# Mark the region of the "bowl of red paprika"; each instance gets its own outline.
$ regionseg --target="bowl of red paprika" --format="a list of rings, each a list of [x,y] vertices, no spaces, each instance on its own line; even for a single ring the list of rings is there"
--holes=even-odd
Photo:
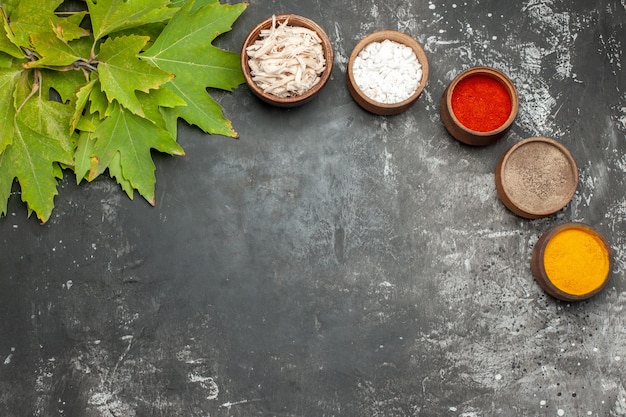
[[[456,76],[443,93],[440,105],[440,112],[443,124],[451,135],[460,142],[470,145],[481,146],[493,143],[506,134],[518,113],[519,101],[516,88],[510,79],[503,72],[489,67],[481,66],[467,69]]]

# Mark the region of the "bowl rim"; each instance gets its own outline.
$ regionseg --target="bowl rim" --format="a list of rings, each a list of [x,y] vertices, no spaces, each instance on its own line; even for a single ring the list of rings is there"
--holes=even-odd
[[[400,108],[409,105],[417,100],[423,91],[428,81],[429,69],[428,59],[424,49],[420,43],[410,35],[399,31],[386,29],[373,32],[361,39],[355,46],[348,60],[347,73],[349,82],[361,99],[367,102],[370,106],[388,110]],[[385,40],[392,40],[410,47],[415,53],[421,66],[422,72],[422,77],[419,85],[414,93],[409,97],[401,102],[391,103],[383,103],[372,99],[363,92],[358,86],[354,79],[353,68],[355,58],[368,44],[375,42],[381,42]],[[396,39],[388,39],[391,37]]]
[[[501,71],[495,68],[487,66],[474,66],[464,70],[453,79],[446,90],[445,99],[445,103],[450,117],[455,125],[461,130],[470,135],[478,137],[488,137],[498,135],[510,128],[516,117],[519,111],[519,98],[516,87],[508,76]],[[452,108],[452,98],[455,88],[460,81],[476,75],[486,75],[499,81],[508,91],[512,106],[511,111],[507,120],[497,128],[489,131],[479,131],[468,128],[458,120]]]
[[[541,136],[535,136],[523,139],[512,146],[503,154],[498,163],[496,170],[496,177],[497,191],[505,205],[515,213],[523,217],[530,218],[537,218],[546,217],[555,213],[562,209],[571,201],[577,190],[579,180],[577,164],[570,151],[565,146],[554,139]],[[559,150],[567,160],[573,176],[573,185],[561,202],[558,207],[554,206],[553,208],[540,211],[530,211],[525,208],[520,207],[512,196],[504,178],[504,173],[509,159],[521,147],[534,144],[535,143],[544,143],[553,146]]]
[[[259,97],[268,102],[279,105],[292,105],[306,102],[319,92],[330,79],[333,67],[334,57],[334,53],[331,41],[327,34],[321,26],[314,21],[302,15],[287,13],[281,14],[274,14],[258,22],[248,33],[242,45],[240,55],[240,63],[244,79],[249,88]],[[250,71],[246,49],[258,39],[261,30],[269,28],[272,24],[274,18],[278,24],[288,20],[289,25],[293,25],[307,28],[315,31],[322,41],[326,67],[317,83],[304,93],[296,96],[284,97],[279,97],[263,91],[252,79]]]

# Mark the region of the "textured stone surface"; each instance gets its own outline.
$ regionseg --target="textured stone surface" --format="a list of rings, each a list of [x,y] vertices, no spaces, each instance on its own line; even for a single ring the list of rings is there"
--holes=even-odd
[[[64,178],[51,221],[43,226],[26,216],[17,191],[9,203],[9,215],[0,221],[0,415],[7,417],[236,416],[621,416],[626,414],[626,284],[624,280],[626,240],[626,158],[623,50],[626,7],[618,0],[495,1],[385,0],[293,2],[254,0],[219,45],[237,51],[249,28],[272,13],[293,12],[312,18],[327,30],[336,49],[334,76],[317,99],[303,107],[289,110],[268,107],[243,86],[231,93],[215,93],[241,137],[237,140],[208,136],[191,127],[181,126],[180,140],[187,157],[157,156],[157,207],[128,199],[111,180],[76,186],[74,178]],[[403,114],[387,118],[369,114],[354,104],[345,85],[345,67],[352,48],[364,35],[379,29],[397,29],[413,36],[424,45],[430,64],[429,84],[416,104]],[[577,162],[581,179],[574,200],[561,212],[542,220],[524,220],[510,213],[497,198],[493,174],[498,158],[513,144],[529,136],[549,136],[567,145]],[[551,226],[568,221],[588,222],[605,235],[614,249],[611,283],[599,296],[579,304],[561,303],[545,295],[533,281],[529,259],[536,239]],[[480,149],[461,145],[447,134],[439,118],[439,97],[458,71],[477,65],[493,66],[505,72],[519,89],[520,111],[512,130],[497,143]]]

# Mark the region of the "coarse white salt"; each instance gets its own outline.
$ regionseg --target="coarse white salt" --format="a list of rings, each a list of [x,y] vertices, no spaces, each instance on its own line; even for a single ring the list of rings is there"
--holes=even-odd
[[[353,76],[356,84],[363,93],[374,101],[386,104],[399,103],[409,98],[419,87],[422,77],[422,67],[413,50],[404,44],[389,40],[385,40],[381,42],[373,42],[365,46],[354,59],[353,66]]]

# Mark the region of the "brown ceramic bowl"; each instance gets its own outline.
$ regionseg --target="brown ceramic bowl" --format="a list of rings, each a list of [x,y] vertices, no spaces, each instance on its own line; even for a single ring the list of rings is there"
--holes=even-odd
[[[487,67],[473,67],[462,72],[456,76],[443,93],[440,104],[440,113],[443,124],[451,135],[460,142],[470,145],[482,146],[490,144],[496,141],[507,133],[517,115],[519,107],[519,101],[516,89],[510,79],[503,73],[493,68]],[[511,110],[508,119],[496,128],[488,131],[481,131],[470,129],[461,123],[454,113],[452,103],[452,99],[455,89],[460,82],[476,75],[482,75],[487,76],[499,82],[505,89],[508,92],[511,105]]]
[[[531,263],[532,272],[538,284],[548,295],[561,300],[570,302],[585,300],[599,293],[607,284],[611,268],[611,247],[604,237],[590,226],[582,223],[571,222],[552,227],[542,235],[533,248]],[[559,262],[568,265],[565,270],[570,269],[574,271],[566,274],[559,268],[553,271],[546,267],[546,259],[552,259],[555,255],[559,257]],[[560,245],[554,240],[560,237],[561,241],[566,239],[570,242],[567,247],[571,247],[575,241],[577,246],[573,246],[573,250],[569,253],[563,249],[564,245]],[[551,240],[559,248],[553,249],[549,247]],[[594,265],[593,269],[589,269],[589,265]],[[593,252],[590,248],[594,248]]]
[[[364,109],[372,113],[380,115],[393,115],[398,114],[406,110],[415,103],[421,94],[428,80],[429,69],[427,57],[421,45],[409,35],[400,32],[389,30],[375,32],[370,34],[357,43],[350,56],[347,71],[347,85],[350,93],[354,100]],[[388,104],[374,100],[366,95],[357,85],[354,78],[353,67],[355,59],[362,50],[369,44],[373,42],[381,42],[385,40],[388,40],[403,44],[411,48],[415,54],[419,63],[421,64],[422,74],[421,80],[419,85],[415,92],[408,98],[400,102]]]
[[[522,140],[510,148],[500,159],[497,165],[495,175],[496,188],[498,195],[506,207],[514,213],[525,218],[535,219],[548,216],[557,212],[567,205],[573,197],[576,191],[578,183],[578,172],[576,162],[570,153],[563,145],[552,139],[543,137],[533,137]]]
[[[267,103],[280,107],[295,107],[309,102],[326,84],[330,78],[333,66],[334,56],[332,45],[328,36],[322,28],[315,22],[305,17],[294,14],[280,14],[275,16],[277,24],[283,23],[288,18],[288,26],[297,26],[306,28],[315,31],[321,40],[324,53],[325,65],[324,72],[321,74],[319,82],[310,89],[302,94],[288,97],[280,97],[266,92],[253,81],[248,61],[248,57],[246,49],[258,39],[262,30],[268,29],[272,26],[273,18],[270,17],[260,22],[251,30],[243,43],[241,53],[241,66],[245,81],[254,94]]]

